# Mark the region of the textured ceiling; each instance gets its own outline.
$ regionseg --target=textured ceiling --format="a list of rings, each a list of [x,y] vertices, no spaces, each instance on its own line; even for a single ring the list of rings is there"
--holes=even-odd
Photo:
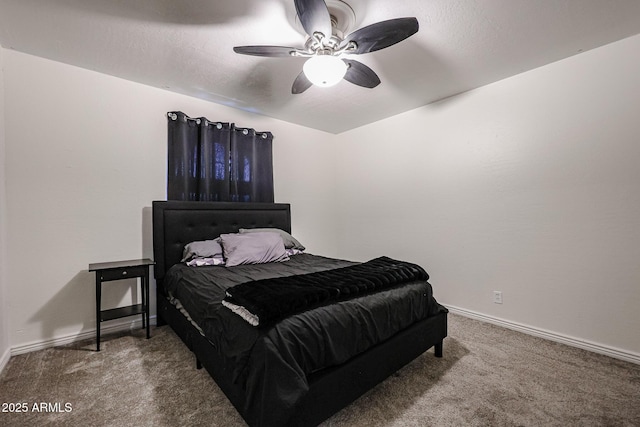
[[[365,89],[344,81],[331,88],[311,88],[302,94],[291,95],[291,85],[305,61],[301,58],[263,58],[234,54],[233,46],[263,44],[299,47],[306,40],[296,21],[292,0],[0,0],[0,44],[4,47],[257,113],[335,134],[360,126],[640,33],[640,0],[347,0],[356,13],[355,29],[383,20],[399,17],[416,16],[420,25],[419,33],[387,49],[356,57],[376,71],[383,83],[374,89]]]

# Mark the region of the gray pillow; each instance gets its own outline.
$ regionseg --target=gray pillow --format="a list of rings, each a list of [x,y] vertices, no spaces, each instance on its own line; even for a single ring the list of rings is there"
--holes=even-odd
[[[182,262],[186,262],[194,258],[210,258],[223,255],[223,250],[217,238],[213,240],[199,241],[191,242],[184,246]]]
[[[305,247],[301,243],[288,233],[286,231],[276,228],[258,228],[246,229],[242,228],[238,231],[241,233],[248,233],[265,232],[278,233],[282,238],[286,249],[297,249],[301,251],[305,251]]]
[[[257,232],[241,234],[237,233],[231,234],[221,234],[220,239],[227,267],[245,264],[258,264],[262,263],[286,261],[290,258],[286,255],[284,243],[282,238],[278,233],[266,232]]]

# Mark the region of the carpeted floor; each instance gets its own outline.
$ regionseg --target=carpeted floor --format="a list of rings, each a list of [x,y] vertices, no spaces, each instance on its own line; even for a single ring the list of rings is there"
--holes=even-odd
[[[456,315],[449,315],[449,336],[445,341],[443,359],[436,359],[431,350],[324,423],[323,427],[442,426],[640,426],[640,366],[551,342]],[[102,352],[94,352],[95,344],[92,340],[12,357],[0,378],[1,426],[245,426],[244,422],[204,370],[196,370],[194,358],[167,326],[153,329],[151,340],[145,340],[143,330],[103,337]],[[27,412],[14,412],[18,408]]]

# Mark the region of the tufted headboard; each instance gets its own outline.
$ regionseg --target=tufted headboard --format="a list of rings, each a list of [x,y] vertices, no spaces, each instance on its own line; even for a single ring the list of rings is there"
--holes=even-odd
[[[152,206],[153,212],[153,248],[155,264],[155,279],[161,282],[170,267],[181,261],[184,246],[193,241],[213,239],[224,233],[236,233],[241,228],[273,227],[282,229],[290,233],[291,229],[290,205],[281,203],[247,203],[225,202],[171,201],[154,201]]]

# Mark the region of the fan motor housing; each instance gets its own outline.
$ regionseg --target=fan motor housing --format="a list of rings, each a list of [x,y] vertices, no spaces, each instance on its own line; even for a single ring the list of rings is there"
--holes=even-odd
[[[348,4],[340,0],[325,0],[326,5],[330,15],[333,35],[337,37],[341,40],[343,39],[345,35],[350,33],[350,31],[354,29],[356,24],[356,15],[354,9]],[[303,34],[306,34],[304,29],[301,24],[297,15],[295,15],[295,26],[298,31]]]

